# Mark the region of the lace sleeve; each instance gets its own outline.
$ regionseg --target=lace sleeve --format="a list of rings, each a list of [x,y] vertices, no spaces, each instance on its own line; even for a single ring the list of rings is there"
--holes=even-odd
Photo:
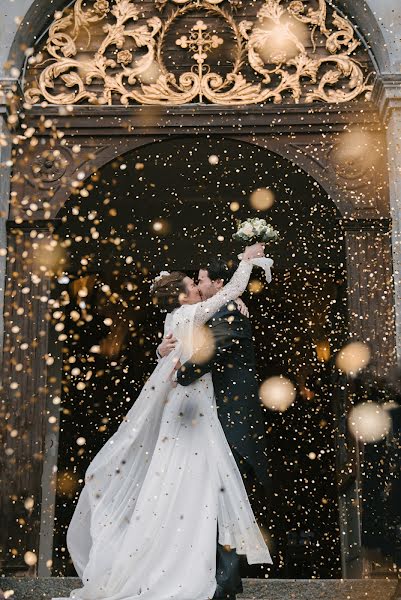
[[[199,326],[205,324],[210,318],[215,313],[228,302],[234,300],[244,292],[248,284],[253,266],[251,262],[247,260],[241,260],[238,267],[230,281],[216,294],[207,300],[197,304],[194,319],[194,325]]]

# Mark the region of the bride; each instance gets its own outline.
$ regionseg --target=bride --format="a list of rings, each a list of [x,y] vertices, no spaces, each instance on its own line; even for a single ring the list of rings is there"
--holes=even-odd
[[[177,386],[173,380],[178,363],[184,364],[192,355],[196,347],[197,329],[203,326],[217,310],[243,293],[247,286],[253,265],[263,253],[263,245],[256,244],[246,248],[236,271],[228,284],[213,297],[202,302],[194,281],[181,272],[163,276],[154,284],[153,294],[157,300],[165,303],[169,310],[165,322],[165,333],[171,332],[178,341],[173,352],[161,359],[117,431],[96,455],[85,474],[85,482],[67,533],[67,546],[77,572],[82,579],[83,587],[72,591],[70,597],[79,600],[206,600],[212,598],[216,588],[216,540],[218,523],[218,542],[236,549],[236,553],[246,555],[248,563],[272,563],[271,556],[255,520],[242,479],[218,418],[210,372],[204,375],[188,387]]]

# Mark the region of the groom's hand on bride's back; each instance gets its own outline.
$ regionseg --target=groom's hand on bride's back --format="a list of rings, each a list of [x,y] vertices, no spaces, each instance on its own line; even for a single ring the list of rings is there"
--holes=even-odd
[[[171,333],[166,336],[158,347],[157,350],[159,354],[162,358],[170,354],[174,349],[177,341],[175,337],[174,338]]]
[[[238,298],[235,302],[240,313],[244,316],[248,318],[249,318],[250,315],[248,307],[246,305],[241,298]]]

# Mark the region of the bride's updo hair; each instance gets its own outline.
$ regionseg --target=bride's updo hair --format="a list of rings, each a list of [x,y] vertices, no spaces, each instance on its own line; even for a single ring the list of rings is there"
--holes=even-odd
[[[153,303],[157,305],[161,309],[171,312],[180,306],[179,298],[181,294],[186,294],[187,290],[184,281],[187,276],[186,274],[177,271],[161,277],[153,283],[152,288]]]

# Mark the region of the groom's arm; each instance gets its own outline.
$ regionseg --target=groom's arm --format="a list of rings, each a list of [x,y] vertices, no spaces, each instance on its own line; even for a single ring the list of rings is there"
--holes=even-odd
[[[239,315],[227,310],[228,311],[212,324],[211,330],[213,335],[215,348],[213,356],[210,360],[205,363],[196,363],[190,360],[180,367],[177,373],[177,381],[180,385],[187,386],[194,382],[208,372],[214,367],[224,368],[224,355],[237,341],[243,337],[241,325],[241,319]]]
[[[200,364],[194,363],[190,361],[181,366],[177,373],[177,383],[183,386],[187,386],[189,385],[211,370],[214,362],[215,361],[211,360],[206,363]]]

